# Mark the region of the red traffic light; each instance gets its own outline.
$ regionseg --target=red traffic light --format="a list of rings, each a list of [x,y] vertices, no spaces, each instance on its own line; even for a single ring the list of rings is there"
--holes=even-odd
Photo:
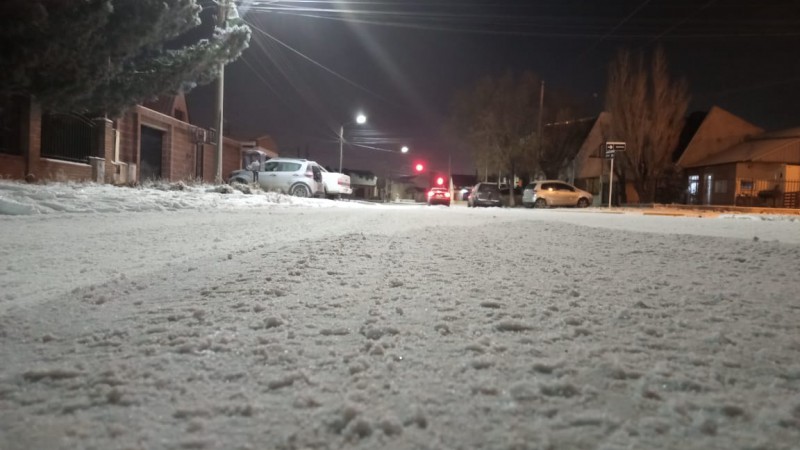
[[[436,178],[436,183],[438,186],[442,186],[444,183],[444,178],[440,176]]]
[[[416,163],[414,168],[416,172],[420,172],[424,171],[424,165],[421,163]]]

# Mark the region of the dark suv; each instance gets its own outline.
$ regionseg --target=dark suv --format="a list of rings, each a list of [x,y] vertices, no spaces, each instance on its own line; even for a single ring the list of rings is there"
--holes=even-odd
[[[471,188],[467,201],[468,207],[489,206],[493,206],[502,207],[502,199],[500,189],[496,183],[480,182]]]

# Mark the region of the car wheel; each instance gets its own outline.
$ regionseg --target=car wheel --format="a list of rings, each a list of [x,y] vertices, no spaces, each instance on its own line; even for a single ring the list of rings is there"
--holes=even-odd
[[[534,206],[534,207],[539,208],[547,208],[548,205],[547,204],[546,200],[543,198],[539,198],[535,201]]]
[[[289,192],[291,196],[304,197],[311,197],[311,191],[307,185],[303,184],[297,184],[292,186]]]
[[[577,205],[577,207],[581,208],[585,208],[589,206],[589,203],[587,199],[582,197],[578,200]]]

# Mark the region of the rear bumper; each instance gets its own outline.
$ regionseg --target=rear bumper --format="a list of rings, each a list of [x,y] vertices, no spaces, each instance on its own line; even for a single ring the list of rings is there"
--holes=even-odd
[[[427,201],[428,205],[443,205],[450,206],[451,202],[449,199],[443,200],[437,200],[433,199],[435,200],[429,200]]]

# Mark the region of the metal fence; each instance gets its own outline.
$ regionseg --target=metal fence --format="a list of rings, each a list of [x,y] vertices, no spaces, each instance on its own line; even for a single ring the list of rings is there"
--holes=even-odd
[[[98,156],[98,147],[94,123],[86,117],[71,113],[66,114],[49,112],[42,115],[41,134],[41,157],[88,163],[89,156]]]
[[[771,180],[744,178],[737,178],[736,183],[736,189],[735,206],[759,206],[785,208],[799,208],[798,201],[798,197],[800,197],[800,180]]]

